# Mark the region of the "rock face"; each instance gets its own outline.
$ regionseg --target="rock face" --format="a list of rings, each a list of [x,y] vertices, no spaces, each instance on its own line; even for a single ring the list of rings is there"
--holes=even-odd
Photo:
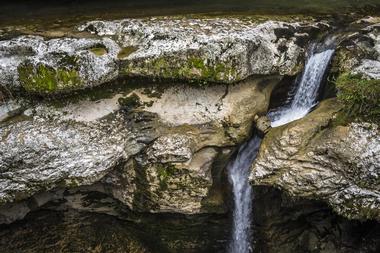
[[[121,76],[139,76],[152,78],[179,79],[194,80],[198,82],[212,82],[231,83],[243,80],[252,75],[292,75],[301,70],[303,64],[304,48],[313,35],[328,28],[325,23],[291,23],[268,21],[263,23],[233,18],[197,19],[150,18],[146,19],[127,19],[119,21],[95,21],[79,26],[78,30],[96,34],[92,35],[86,34],[79,38],[58,38],[46,40],[39,36],[23,36],[12,39],[0,41],[0,84],[12,89],[23,87],[26,91],[43,95],[62,93],[96,86],[116,79]]]
[[[361,219],[380,219],[380,187],[379,183],[380,153],[380,140],[378,126],[373,124],[362,124],[352,123],[347,126],[330,126],[334,113],[340,109],[334,100],[326,100],[316,110],[304,118],[284,126],[272,129],[265,137],[256,160],[252,167],[250,179],[253,184],[277,186],[294,196],[325,201],[338,213],[348,218]]]
[[[118,75],[118,68],[115,59],[120,47],[113,41],[107,38],[101,39],[87,39],[65,38],[53,39],[45,41],[44,38],[37,36],[22,36],[17,38],[0,42],[0,84],[8,87],[11,89],[17,89],[20,85],[28,92],[44,94],[52,94],[62,92],[67,92],[88,87],[92,87],[115,79]]]
[[[256,74],[266,75],[275,74],[294,74],[300,70],[302,57],[304,52],[304,44],[310,38],[306,28],[298,23],[291,24],[289,23],[268,21],[262,24],[258,24],[252,21],[245,21],[237,19],[169,19],[164,18],[160,19],[130,20],[113,21],[109,22],[99,21],[89,22],[78,29],[101,35],[109,35],[116,36],[119,43],[125,48],[134,48],[133,52],[121,58],[125,59],[121,71],[128,75],[160,77],[186,79],[198,79],[207,81],[228,82],[235,82]]]
[[[91,100],[83,94],[60,105],[55,100],[31,104],[23,114],[3,123],[0,129],[0,190],[0,199],[2,204],[25,200],[37,193],[58,188],[72,188],[89,185],[99,182],[105,185],[105,192],[118,199],[133,210],[149,212],[173,212],[186,213],[219,212],[224,211],[224,202],[220,184],[223,166],[226,162],[233,148],[249,135],[254,116],[267,110],[271,89],[281,78],[274,77],[250,80],[234,85],[216,85],[203,88],[189,86],[185,84],[175,84],[165,87],[163,85],[151,84],[134,89],[127,88],[119,93],[115,91],[105,98]],[[0,210],[5,222],[11,221],[13,216],[9,218],[9,205]],[[26,207],[25,211],[20,212],[21,218],[30,208]],[[94,91],[101,94],[105,91]]]
[[[260,252],[277,253],[299,253],[312,252],[337,253],[377,252],[380,246],[380,223],[373,221],[362,222],[357,220],[351,220],[336,214],[324,203],[317,201],[303,199],[293,198],[284,192],[271,187],[261,186],[254,186],[253,188],[255,199],[253,214],[255,227],[259,228],[255,233],[255,249]]]
[[[102,181],[112,189],[112,195],[135,210],[154,212],[177,212],[190,214],[206,212],[224,212],[223,190],[221,185],[222,177],[222,172],[234,147],[248,136],[255,114],[265,111],[268,105],[270,92],[276,79],[272,80],[260,80],[256,87],[250,80],[234,86],[216,86],[203,89],[190,88],[185,86],[172,87],[163,93],[159,99],[153,99],[153,105],[144,109],[151,113],[157,113],[160,122],[164,124],[160,127],[165,133],[146,146],[142,152],[130,159],[121,170],[115,170]],[[141,100],[146,102],[145,98],[141,95]],[[260,91],[260,86],[265,89]],[[236,110],[241,112],[236,114]]]
[[[371,24],[371,19],[363,20],[363,22],[369,22],[370,25],[360,30],[360,31],[349,34],[341,43],[337,51],[336,59],[334,66],[342,72],[350,72],[353,74],[360,74],[369,79],[380,79],[380,24],[378,23]],[[374,21],[379,21],[375,19]]]

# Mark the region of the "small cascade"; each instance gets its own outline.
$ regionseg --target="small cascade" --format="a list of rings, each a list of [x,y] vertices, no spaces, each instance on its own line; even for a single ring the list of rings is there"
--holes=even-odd
[[[261,143],[261,139],[258,135],[254,135],[250,140],[241,146],[235,159],[228,165],[229,175],[229,180],[232,186],[234,199],[233,226],[233,233],[229,251],[232,253],[246,253],[251,252],[251,228],[252,198],[252,188],[249,184],[248,179],[251,165],[255,158]]]
[[[241,146],[235,159],[229,163],[228,168],[229,176],[229,180],[232,186],[234,202],[232,238],[229,245],[229,253],[249,253],[253,251],[252,246],[252,232],[251,228],[252,220],[252,206],[253,202],[252,189],[248,180],[251,166],[257,155],[262,139],[255,133],[252,138]],[[274,111],[269,113],[268,116],[271,120],[272,127],[279,126],[304,117],[317,103],[318,94],[330,61],[334,53],[334,49],[331,49],[331,42],[323,45],[320,51],[321,45],[315,45],[310,49],[311,54],[307,61],[306,65],[299,82],[294,96],[290,104],[279,108]]]
[[[334,53],[334,49],[325,49],[319,53],[317,50],[318,46],[312,46],[312,53],[307,62],[301,78],[298,84],[294,97],[289,105],[278,109],[268,114],[268,115],[271,120],[272,127],[276,127],[304,117],[317,103],[318,93],[326,71],[332,57]]]

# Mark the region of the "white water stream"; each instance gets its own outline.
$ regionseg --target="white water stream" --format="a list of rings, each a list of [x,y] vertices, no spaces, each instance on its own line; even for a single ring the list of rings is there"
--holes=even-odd
[[[307,62],[300,82],[298,86],[294,97],[291,104],[288,106],[280,108],[274,112],[267,114],[271,120],[271,126],[274,127],[280,126],[301,118],[305,116],[317,103],[318,92],[327,68],[334,51],[333,49],[327,49],[327,50],[317,53],[311,55]]]
[[[252,220],[252,203],[253,199],[252,192],[252,188],[248,181],[251,165],[255,159],[261,143],[261,139],[258,135],[254,135],[250,140],[241,146],[236,157],[228,166],[229,176],[229,180],[232,186],[234,202],[232,237],[229,247],[229,253],[248,253],[253,251],[252,246],[252,232],[251,228]],[[315,48],[312,48],[312,54],[308,59],[294,97],[290,105],[283,107],[267,115],[271,120],[272,127],[279,126],[304,117],[316,104],[319,90],[331,58],[334,52],[334,49],[326,49],[321,52],[314,53]]]

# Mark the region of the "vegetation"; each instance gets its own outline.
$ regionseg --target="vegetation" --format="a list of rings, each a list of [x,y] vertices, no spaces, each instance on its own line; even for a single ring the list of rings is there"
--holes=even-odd
[[[141,105],[141,102],[139,96],[134,93],[133,92],[130,96],[126,97],[122,97],[118,99],[118,102],[122,109],[126,110],[130,110],[137,107]]]
[[[172,58],[169,56],[163,56],[158,58],[150,59],[142,63],[128,62],[123,69],[123,73],[128,76],[141,75],[145,76],[158,77],[164,79],[185,80],[191,83],[203,85],[240,79],[239,74],[235,67],[232,63],[216,62],[217,63],[209,62],[205,58],[198,56],[187,56],[182,59]]]
[[[81,85],[81,82],[78,71],[74,69],[70,69],[62,68],[54,69],[50,67],[40,64],[35,67],[30,64],[26,64],[18,67],[20,81],[22,85],[26,90],[30,92],[43,93],[53,93],[59,90],[65,89],[69,90],[74,87]]]
[[[168,179],[174,175],[176,169],[174,165],[168,164],[157,164],[157,170],[158,176],[160,183],[159,183],[161,190],[166,190],[168,186],[167,187],[167,183]]]
[[[373,121],[380,121],[380,80],[368,80],[364,78],[360,75],[355,75],[348,73],[342,73],[337,79],[335,84],[338,91],[338,100],[344,104],[344,111],[347,117],[355,119],[363,119]]]

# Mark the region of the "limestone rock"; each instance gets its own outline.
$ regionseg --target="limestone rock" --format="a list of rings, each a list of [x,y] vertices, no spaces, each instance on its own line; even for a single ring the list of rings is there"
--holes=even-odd
[[[302,65],[302,60],[304,53],[304,41],[308,40],[310,35],[306,26],[310,27],[314,25],[322,30],[326,28],[325,24],[310,24],[290,23],[269,21],[261,24],[251,21],[234,18],[195,19],[149,18],[147,19],[128,19],[117,21],[95,21],[89,22],[79,27],[80,31],[88,31],[101,36],[116,36],[118,43],[130,53],[122,56],[121,72],[127,75],[136,76],[145,76],[166,78],[189,79],[228,83],[242,80],[252,75],[291,74],[297,73]]]
[[[253,75],[293,75],[300,71],[303,65],[305,49],[309,41],[316,31],[321,32],[329,28],[325,23],[303,22],[286,23],[286,22],[269,21],[262,23],[235,18],[208,18],[201,19],[181,18],[147,18],[143,19],[128,19],[116,21],[92,21],[79,26],[78,29],[85,32],[73,38],[46,38],[34,35],[25,35],[0,41],[0,84],[17,91],[21,87],[28,92],[46,95],[64,93],[96,86],[113,81],[120,77],[130,77],[137,76],[150,78],[183,79],[202,83],[207,82],[234,83]],[[87,31],[95,35],[86,34]]]
[[[28,92],[43,94],[53,94],[91,87],[107,82],[114,79],[118,76],[118,68],[115,60],[119,47],[115,42],[108,38],[100,39],[92,39],[62,38],[47,40],[38,36],[23,36],[13,39],[0,42],[0,84],[12,89],[22,86]]]
[[[338,47],[337,54],[334,65],[340,71],[350,72],[353,74],[360,74],[369,79],[380,79],[380,24],[372,24],[364,28],[357,32],[347,35]]]
[[[318,108],[303,119],[291,123],[287,125],[272,129],[265,137],[256,160],[252,167],[250,179],[253,184],[275,186],[285,190],[293,196],[325,201],[338,213],[349,218],[360,219],[380,219],[380,183],[379,179],[380,157],[380,137],[378,127],[372,124],[361,124],[353,123],[347,126],[333,126],[329,125],[334,114],[340,108],[333,99],[320,104]]]
[[[1,219],[6,222],[22,217],[31,210],[30,206],[22,203],[39,193],[60,188],[69,189],[97,184],[105,184],[105,193],[116,198],[134,210],[149,212],[176,212],[183,213],[222,212],[224,205],[221,182],[223,167],[234,147],[249,136],[254,115],[263,113],[267,110],[270,94],[279,77],[251,79],[235,85],[198,87],[179,83],[165,87],[159,84],[150,84],[132,89],[128,87],[121,91],[115,89],[106,97],[91,99],[91,92],[98,94],[106,93],[102,88],[72,97],[67,97],[65,101],[55,100],[30,103],[24,113],[7,121],[0,125],[0,204],[20,204],[20,213],[10,213],[0,207]],[[119,105],[120,99],[131,97],[133,93],[141,102],[132,108]],[[4,209],[11,209],[9,205]]]
[[[1,127],[0,132],[1,139],[0,146],[0,165],[1,177],[0,182],[1,188],[0,203],[10,202],[27,198],[38,192],[48,190],[58,186],[74,186],[91,184],[100,179],[122,159],[135,153],[139,146],[133,138],[134,136],[130,131],[122,127],[121,123],[116,121],[112,127],[99,124],[87,124],[68,121],[51,120],[39,117],[32,118]],[[124,142],[129,139],[128,145]]]
[[[262,134],[266,134],[270,129],[271,128],[271,124],[270,120],[267,116],[263,116],[259,117],[257,116],[255,120],[255,126],[258,131]]]
[[[148,92],[134,91],[140,98],[143,103],[154,102],[142,110],[156,114],[165,128],[163,133],[138,154],[131,159],[122,168],[113,171],[103,179],[103,183],[109,188],[113,196],[134,210],[149,212],[172,212],[189,214],[213,212],[225,212],[222,184],[222,172],[235,146],[248,137],[251,129],[254,115],[265,112],[269,102],[269,95],[273,85],[278,79],[267,79],[246,81],[236,85],[229,85],[225,87],[218,85],[202,88],[198,88],[180,85],[168,87],[159,97],[147,97]]]

